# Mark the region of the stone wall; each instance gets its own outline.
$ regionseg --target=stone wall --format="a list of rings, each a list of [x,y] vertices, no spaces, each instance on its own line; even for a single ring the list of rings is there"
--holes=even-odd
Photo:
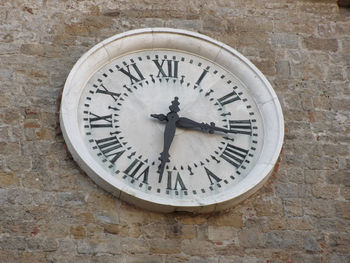
[[[350,9],[338,8],[336,0],[134,0],[0,0],[0,262],[155,262],[227,263],[232,262],[349,262],[350,254],[350,64]],[[157,214],[133,207],[116,199],[94,184],[77,166],[68,154],[59,128],[58,117],[59,97],[69,71],[80,56],[98,42],[114,34],[137,28],[156,27],[182,28],[206,34],[231,46],[247,57],[268,77],[280,99],[285,117],[286,133],[283,151],[274,173],[262,189],[238,206],[220,213],[201,215],[179,214]]]

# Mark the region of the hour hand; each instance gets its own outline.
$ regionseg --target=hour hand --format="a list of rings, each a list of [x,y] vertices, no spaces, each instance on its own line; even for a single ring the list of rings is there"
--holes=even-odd
[[[199,123],[190,119],[184,117],[180,117],[178,121],[176,122],[176,126],[180,128],[191,129],[199,130],[205,132],[212,134],[215,132],[231,133],[235,133],[233,131],[215,126],[215,123],[211,122],[210,124],[204,123]]]

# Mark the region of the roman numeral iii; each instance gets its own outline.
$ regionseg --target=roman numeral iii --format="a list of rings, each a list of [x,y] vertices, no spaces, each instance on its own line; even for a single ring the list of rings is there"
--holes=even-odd
[[[229,120],[229,130],[236,134],[239,134],[252,135],[252,129],[251,120]]]

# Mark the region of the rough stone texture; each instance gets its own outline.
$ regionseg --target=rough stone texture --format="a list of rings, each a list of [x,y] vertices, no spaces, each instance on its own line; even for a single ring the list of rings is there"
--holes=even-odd
[[[168,262],[217,263],[240,262],[350,262],[350,37],[350,10],[338,7],[336,0],[212,0],[205,1],[151,0],[76,0],[66,1],[26,0],[1,0],[0,5],[0,262],[118,262],[125,263],[148,262],[161,263]],[[235,48],[256,64],[271,82],[281,102],[285,118],[286,131],[285,142],[278,166],[270,179],[260,191],[239,205],[221,213],[205,215],[173,214],[164,215],[145,211],[121,202],[95,185],[77,166],[67,152],[58,124],[58,107],[60,94],[69,71],[80,56],[98,42],[112,35],[131,29],[156,26],[182,28],[206,34]]]

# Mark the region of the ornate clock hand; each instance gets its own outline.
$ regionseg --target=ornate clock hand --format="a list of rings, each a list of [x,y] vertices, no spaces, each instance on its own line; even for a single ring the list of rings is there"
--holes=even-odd
[[[184,117],[180,117],[176,123],[176,126],[180,128],[190,129],[194,129],[199,130],[204,132],[208,132],[212,135],[215,131],[227,133],[236,133],[235,131],[231,131],[231,130],[218,127],[215,126],[215,123],[211,122],[210,124],[204,123],[199,123],[190,119]]]
[[[150,116],[157,119],[161,121],[168,121],[167,116],[163,114],[151,114]]]
[[[169,150],[175,134],[176,128],[176,122],[178,121],[179,117],[177,113],[180,110],[178,106],[179,105],[178,98],[176,96],[172,102],[171,106],[169,106],[170,111],[166,116],[162,114],[156,115],[158,114],[152,114],[151,116],[156,118],[162,121],[167,119],[167,122],[164,133],[164,141],[163,150],[161,154],[160,155],[159,159],[161,163],[158,170],[159,174],[159,183],[161,182],[166,163],[170,161],[169,159],[170,155],[169,154]]]

